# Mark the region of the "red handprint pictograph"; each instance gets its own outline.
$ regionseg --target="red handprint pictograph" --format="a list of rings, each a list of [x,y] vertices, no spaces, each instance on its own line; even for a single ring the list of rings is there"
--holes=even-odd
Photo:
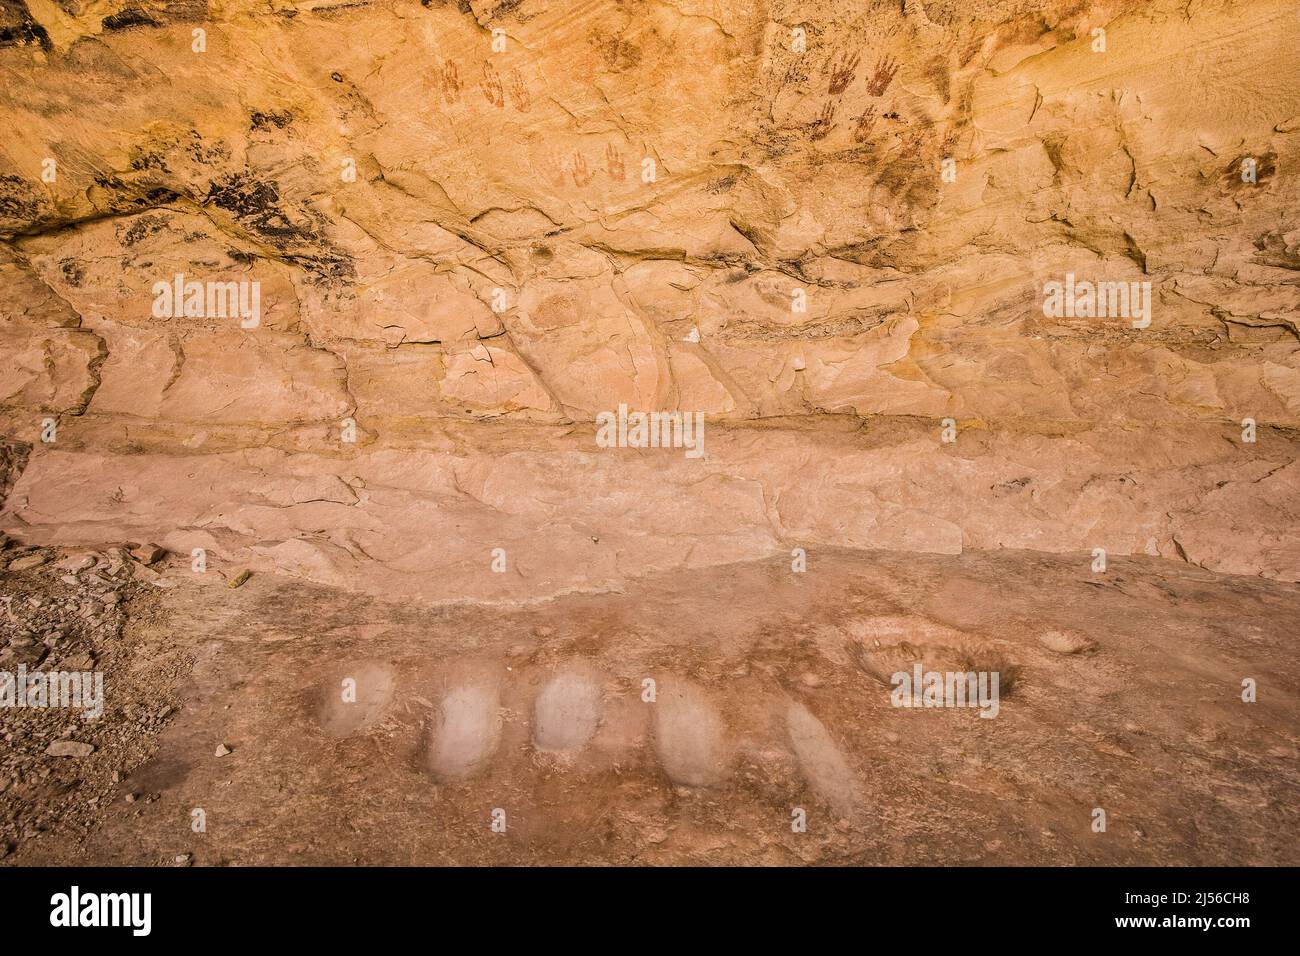
[[[881,96],[886,90],[899,69],[898,64],[887,55],[878,61],[875,73],[867,82],[867,91],[870,96],[877,97]]]
[[[566,183],[566,170],[563,158],[553,152],[544,163],[539,165],[540,172],[555,189],[562,189]]]
[[[519,71],[516,69],[511,71],[509,82],[509,93],[516,109],[520,112],[528,112],[531,107],[531,95]]]
[[[572,161],[570,169],[574,184],[578,187],[584,187],[590,183],[595,174],[588,167],[585,159],[579,151],[575,151]]]
[[[854,80],[860,61],[860,56],[856,54],[843,54],[836,63],[831,65],[828,91],[830,95],[837,95],[843,93]]]
[[[857,121],[853,131],[853,138],[856,143],[861,144],[867,141],[874,126],[876,116],[870,111],[864,111]]]
[[[835,126],[834,119],[836,108],[836,103],[832,101],[826,101],[821,114],[809,127],[809,140],[818,141],[825,138]]]
[[[460,94],[463,87],[459,77],[458,69],[453,62],[444,62],[442,66],[437,72],[437,82],[448,104],[459,101]]]
[[[497,108],[503,108],[505,104],[505,94],[501,80],[494,67],[488,61],[483,64],[483,79],[480,86],[487,100]]]
[[[625,165],[620,153],[613,144],[609,144],[606,149],[606,158],[607,172],[612,180],[623,181],[625,177]]]

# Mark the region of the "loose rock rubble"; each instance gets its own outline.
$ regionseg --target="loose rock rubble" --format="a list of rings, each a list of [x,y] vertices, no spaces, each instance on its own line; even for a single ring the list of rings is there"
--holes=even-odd
[[[0,672],[31,676],[65,672],[102,676],[103,714],[88,720],[89,702],[80,707],[0,706],[0,854],[19,862],[27,845],[53,834],[76,843],[91,829],[156,746],[156,739],[178,704],[171,684],[189,667],[183,654],[164,646],[140,647],[125,629],[129,614],[145,620],[151,616],[154,588],[141,580],[142,571],[158,575],[131,557],[131,546],[95,550],[31,549],[6,539],[0,566]]]

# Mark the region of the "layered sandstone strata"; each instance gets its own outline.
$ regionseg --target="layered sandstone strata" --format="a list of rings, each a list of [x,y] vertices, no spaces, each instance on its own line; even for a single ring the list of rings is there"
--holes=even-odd
[[[1300,408],[1300,199],[1292,161],[1300,141],[1300,16],[1291,2],[907,2],[902,3],[522,2],[299,3],[7,0],[0,9],[0,396],[6,529],[31,542],[158,541],[174,551],[431,600],[516,600],[621,586],[629,576],[833,545],[949,553],[995,548],[1151,554],[1219,570],[1300,580],[1297,437]],[[618,406],[706,415],[705,452],[600,447],[595,420]],[[1067,280],[1149,284],[1150,315],[1048,314],[1043,288]],[[257,291],[257,308],[209,314],[212,283]],[[179,282],[182,295],[160,309],[160,288]],[[186,282],[206,292],[186,310]],[[510,574],[489,572],[498,547]]]

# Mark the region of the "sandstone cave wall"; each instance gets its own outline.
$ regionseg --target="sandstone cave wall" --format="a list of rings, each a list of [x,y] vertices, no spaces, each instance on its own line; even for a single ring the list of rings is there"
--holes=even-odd
[[[548,2],[204,3],[3,0],[0,32],[0,433],[33,449],[5,504],[4,527],[38,540],[155,538],[350,586],[401,587],[431,598],[542,596],[572,588],[611,586],[644,569],[737,561],[799,546],[1145,552],[1221,570],[1297,579],[1300,242],[1295,159],[1300,138],[1300,16],[1293,2],[1072,2]],[[593,419],[619,405],[706,413],[707,458],[596,448]],[[1151,282],[1153,321],[1043,315],[1043,286],[1069,273],[1092,280]],[[260,322],[153,315],[154,284],[174,277],[259,283]],[[498,545],[519,558],[506,578],[480,573]],[[940,441],[942,419],[957,422],[957,442]],[[1240,440],[1248,417],[1259,440]]]

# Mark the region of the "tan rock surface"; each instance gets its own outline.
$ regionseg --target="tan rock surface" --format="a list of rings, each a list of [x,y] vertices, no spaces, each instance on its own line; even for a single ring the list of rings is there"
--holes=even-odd
[[[245,566],[419,599],[513,601],[615,587],[646,571],[709,565],[828,545],[946,553],[997,548],[1155,555],[1222,571],[1300,580],[1297,431],[1300,426],[1300,199],[1292,163],[1300,141],[1299,31],[1293,2],[1062,2],[748,3],[320,2],[13,2],[0,28],[0,434],[6,435],[3,528],[29,541],[90,544],[153,541],[182,556],[203,547],[224,573]],[[706,414],[705,454],[598,447],[595,417],[620,406]],[[1066,278],[1151,283],[1151,325],[1136,329],[1128,316],[1048,318],[1043,285]],[[251,328],[237,316],[155,316],[156,283],[258,283],[261,307]],[[505,549],[506,572],[491,573],[494,548]],[[1243,442],[1243,418],[1256,422],[1258,442]]]
[[[1293,865],[1298,703],[1294,637],[1300,616],[1300,16],[1292,0],[308,0],[0,0],[0,671],[36,666],[106,675],[101,715],[85,722],[59,707],[0,707],[0,856],[7,865],[391,863]],[[974,701],[899,701],[893,684],[918,668],[997,690]],[[209,831],[186,829],[196,807],[211,815]]]

